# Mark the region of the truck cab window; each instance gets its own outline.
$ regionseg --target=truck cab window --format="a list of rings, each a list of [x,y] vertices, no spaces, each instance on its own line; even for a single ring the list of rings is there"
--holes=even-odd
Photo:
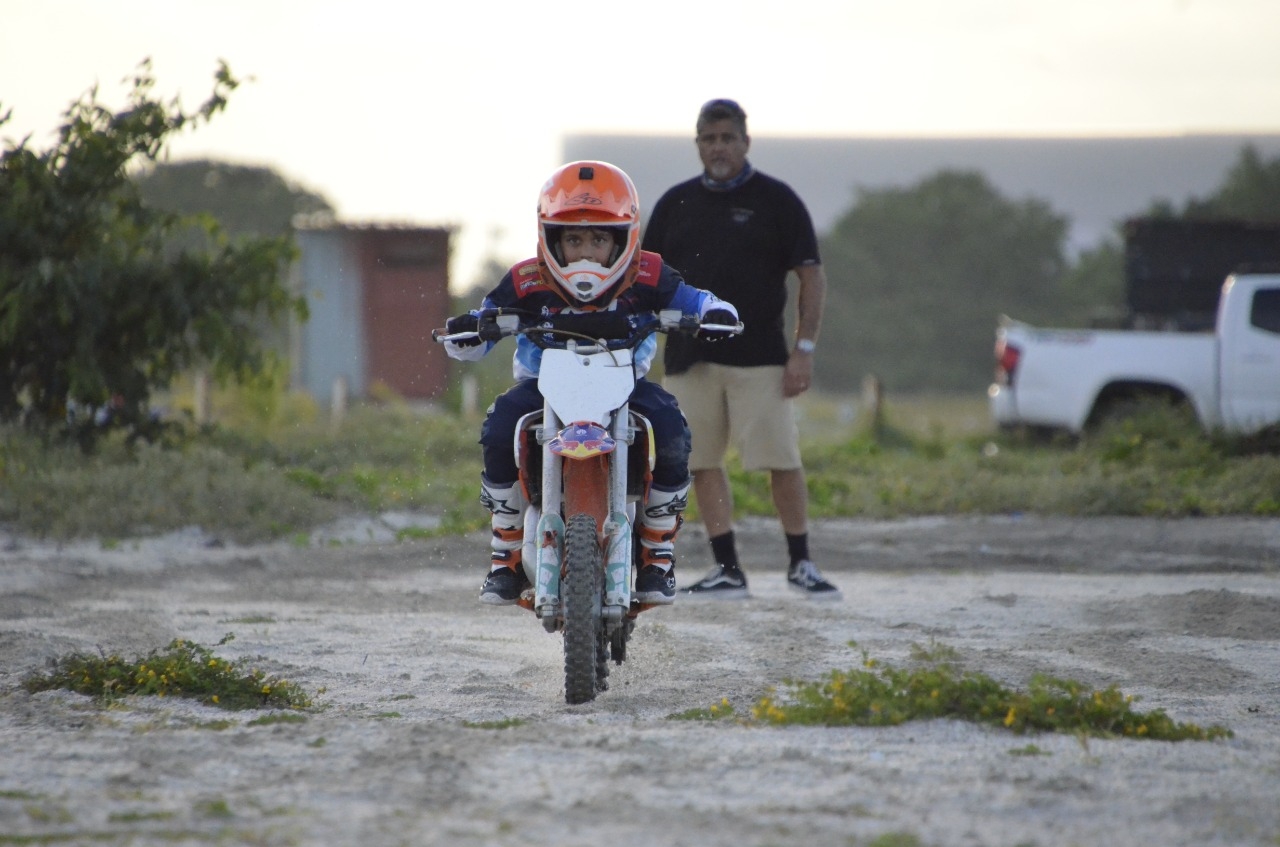
[[[1280,334],[1280,289],[1268,289],[1256,291],[1251,305],[1250,318],[1251,325],[1264,331],[1272,333]]]

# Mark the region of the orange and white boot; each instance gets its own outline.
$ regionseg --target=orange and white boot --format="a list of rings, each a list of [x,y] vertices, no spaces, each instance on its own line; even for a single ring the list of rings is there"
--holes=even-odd
[[[504,486],[494,485],[482,475],[481,502],[491,513],[492,536],[491,541],[491,569],[482,586],[480,602],[490,605],[513,605],[517,603],[523,591],[531,586],[522,564],[523,520],[527,504],[518,481]]]
[[[668,490],[655,485],[651,487],[640,511],[637,523],[641,548],[641,560],[638,565],[633,599],[643,604],[666,605],[674,602],[676,585],[674,542],[683,522],[683,512],[687,507],[688,483],[676,489]]]

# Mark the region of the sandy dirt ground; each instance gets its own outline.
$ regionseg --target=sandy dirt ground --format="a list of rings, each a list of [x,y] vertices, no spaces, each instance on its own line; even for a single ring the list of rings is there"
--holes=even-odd
[[[486,552],[483,536],[394,544],[367,527],[363,544],[221,547],[195,532],[103,549],[94,543],[56,547],[0,535],[0,844],[263,845],[836,845],[1272,845],[1280,836],[1280,522],[1256,520],[1072,520],[1026,518],[822,522],[813,528],[815,558],[844,594],[841,602],[816,603],[787,591],[773,522],[751,521],[739,530],[753,597],[741,602],[685,602],[641,615],[626,663],[612,672],[610,690],[586,706],[564,704],[561,642],[521,609],[483,607],[476,601]],[[908,663],[913,644],[953,647],[966,667],[1020,687],[1038,671],[1120,689],[1181,722],[1224,724],[1235,732],[1229,741],[1177,743],[1026,735],[949,720],[876,728],[777,728],[672,720],[669,715],[728,701],[745,711],[772,685],[860,665],[860,649],[890,663]],[[217,654],[298,682],[321,704],[300,722],[260,722],[263,712],[229,712],[176,699],[132,698],[107,709],[69,692],[26,693],[20,680],[58,655],[99,649],[138,657],[180,636],[212,647],[228,632],[236,634]],[[681,537],[681,581],[690,583],[710,564],[700,526]]]

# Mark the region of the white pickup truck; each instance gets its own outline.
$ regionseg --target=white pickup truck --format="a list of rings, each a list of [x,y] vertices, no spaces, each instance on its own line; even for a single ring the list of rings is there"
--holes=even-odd
[[[996,380],[988,390],[994,420],[1002,428],[1027,427],[1080,433],[1122,407],[1144,397],[1161,397],[1190,406],[1205,429],[1250,434],[1280,423],[1280,267],[1262,272],[1238,272],[1226,278],[1220,297],[1214,331],[1193,333],[1157,331],[1042,329],[1005,318],[998,329],[996,344]]]

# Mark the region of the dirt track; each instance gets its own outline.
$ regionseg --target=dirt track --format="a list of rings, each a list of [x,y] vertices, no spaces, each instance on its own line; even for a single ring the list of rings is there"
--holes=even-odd
[[[58,550],[14,539],[0,560],[0,843],[354,845],[863,845],[886,833],[910,834],[926,845],[1272,845],[1280,838],[1280,522],[1244,520],[1053,520],[1025,519],[829,522],[814,528],[815,558],[845,593],[841,603],[816,604],[788,593],[781,578],[782,547],[770,522],[752,522],[741,531],[753,598],[739,603],[686,603],[642,615],[627,664],[613,672],[611,689],[586,707],[563,704],[559,641],[519,609],[491,609],[476,603],[485,539],[327,547],[209,548],[191,534],[105,552],[90,544]],[[1038,671],[1121,688],[1180,721],[1228,724],[1236,738],[1215,743],[1116,741],[1018,735],[953,721],[909,724],[892,729],[758,728],[668,720],[668,715],[728,699],[745,710],[772,684],[858,664],[850,640],[880,659],[905,662],[911,646],[935,641],[956,648],[966,665],[1018,686]],[[229,713],[184,702],[140,698],[104,712],[74,694],[23,692],[20,678],[53,656],[99,648],[139,655],[181,636],[212,646],[228,631],[237,638],[217,652],[301,682],[324,706],[301,723],[249,724],[261,713]],[[682,535],[681,581],[692,581],[709,563],[698,526]],[[508,729],[480,729],[468,722],[518,720]]]

